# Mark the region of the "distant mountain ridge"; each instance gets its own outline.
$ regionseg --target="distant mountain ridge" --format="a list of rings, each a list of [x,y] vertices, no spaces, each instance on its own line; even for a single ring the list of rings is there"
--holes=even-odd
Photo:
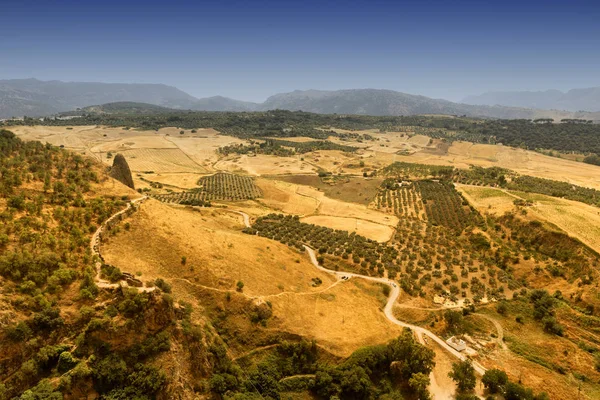
[[[574,89],[564,92],[557,90],[535,91],[517,91],[495,92],[487,92],[480,95],[466,97],[462,102],[473,105],[494,105],[531,108],[540,109],[551,109],[571,111],[583,111],[596,112],[600,111],[600,87],[592,87],[588,88]]]
[[[122,111],[133,113],[154,113],[170,109],[204,111],[262,111],[280,109],[328,114],[392,115],[443,114],[487,118],[504,118],[508,119],[523,118],[578,118],[600,120],[600,113],[577,113],[562,111],[515,107],[463,104],[445,100],[381,89],[354,89],[331,91],[314,90],[296,91],[273,95],[263,103],[246,102],[220,96],[198,99],[174,87],[160,84],[124,84],[77,82],[41,81],[34,79],[21,79],[19,80],[0,80],[0,118],[28,116],[46,116],[86,107],[91,112],[115,112],[115,107]],[[153,109],[146,105],[154,105],[165,109]]]

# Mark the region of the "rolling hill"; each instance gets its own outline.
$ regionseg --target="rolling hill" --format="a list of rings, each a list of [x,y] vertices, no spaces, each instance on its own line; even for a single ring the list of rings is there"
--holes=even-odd
[[[331,91],[309,90],[277,94],[268,98],[263,104],[241,101],[220,96],[198,99],[174,87],[160,84],[124,84],[46,81],[41,81],[34,79],[0,80],[0,118],[28,116],[46,116],[96,105],[117,103],[119,108],[128,112],[134,112],[136,107],[131,108],[133,103],[143,103],[173,109],[203,111],[262,111],[278,109],[295,111],[299,110],[324,114],[349,114],[383,116],[388,115],[394,116],[428,114],[465,115],[471,117],[512,119],[555,118],[553,119],[574,118],[600,120],[600,113],[594,113],[548,110],[490,105],[476,105],[459,103],[389,90],[373,89],[355,89]],[[167,111],[143,106],[145,113]]]
[[[468,96],[463,101],[464,103],[478,105],[497,105],[515,107],[523,107],[541,109],[557,109],[571,111],[577,111],[581,110],[592,111],[600,111],[600,87],[575,89],[564,92],[557,90],[535,91],[523,91],[489,92],[474,96]]]

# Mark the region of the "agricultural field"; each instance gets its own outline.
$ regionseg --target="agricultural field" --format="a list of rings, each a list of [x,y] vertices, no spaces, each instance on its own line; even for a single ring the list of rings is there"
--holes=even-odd
[[[159,173],[171,173],[175,172],[196,173],[204,173],[207,171],[198,165],[186,156],[184,152],[177,148],[169,149],[153,149],[144,148],[138,149],[124,150],[120,152],[126,159],[131,168],[132,172],[140,172],[149,171]]]
[[[339,175],[334,175],[323,177],[312,175],[285,175],[273,177],[274,179],[300,185],[310,186],[323,192],[327,197],[338,200],[366,205],[371,203],[377,192],[382,181],[382,178],[366,178],[353,176]]]
[[[379,242],[386,242],[391,239],[395,229],[389,226],[355,218],[314,215],[312,216],[301,218],[301,222],[311,224],[323,226],[338,230],[353,232],[357,234]]]
[[[44,139],[110,165],[115,154],[123,153],[132,171],[137,192],[151,197],[103,238],[100,248],[105,263],[137,276],[145,290],[170,288],[164,301],[191,305],[193,318],[222,340],[228,347],[227,356],[241,357],[252,366],[270,357],[283,340],[314,340],[327,357],[346,357],[365,345],[381,344],[400,335],[402,330],[384,312],[392,287],[400,291],[392,312],[397,320],[418,325],[441,337],[468,335],[474,360],[487,368],[500,368],[538,393],[544,389],[544,381],[554,381],[551,398],[575,398],[579,384],[582,398],[595,399],[600,392],[595,364],[600,360],[597,284],[600,280],[600,221],[598,167],[504,146],[446,140],[439,129],[414,126],[387,132],[378,129],[321,131],[327,137],[272,137],[273,149],[290,151],[282,156],[245,151],[265,140],[237,133],[235,138],[210,129],[163,128],[156,131],[98,127],[21,127],[15,128],[22,137]],[[447,374],[454,359],[451,353],[416,336],[437,355],[429,390],[441,397],[454,386]],[[93,187],[102,195],[133,198],[137,194],[108,179]],[[304,246],[314,248],[317,264],[331,270],[362,275],[345,279],[316,268]],[[14,292],[22,297],[30,285],[20,281]],[[387,285],[364,280],[364,277],[391,279]],[[52,181],[45,186],[48,193],[63,190]],[[0,201],[6,210],[19,199],[6,199]],[[243,155],[221,149],[243,149]],[[212,384],[205,380],[207,394]]]
[[[213,164],[213,168],[223,171],[232,172],[241,172],[257,176],[277,174],[315,173],[317,168],[309,163],[302,161],[300,156],[280,157],[269,155],[258,154],[253,156],[249,155],[234,155],[224,158]]]
[[[262,196],[262,191],[255,183],[252,177],[226,173],[219,173],[212,175],[203,177],[199,179],[197,183],[199,188],[187,191],[153,195],[157,199],[164,202],[188,205],[210,205],[210,201],[231,201],[250,200],[258,198]]]
[[[413,182],[397,181],[388,178],[383,184],[375,200],[376,207],[405,218],[410,217],[428,221],[435,226],[444,226],[458,232],[469,226],[481,223],[479,216],[454,187],[453,183],[430,180],[421,180]]]

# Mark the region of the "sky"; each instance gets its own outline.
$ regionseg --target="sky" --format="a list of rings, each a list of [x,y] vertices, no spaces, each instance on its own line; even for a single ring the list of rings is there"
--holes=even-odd
[[[0,0],[0,79],[31,78],[46,80],[140,83],[162,83],[175,86],[197,97],[220,95],[248,101],[263,101],[272,94],[295,90],[316,89],[327,90],[361,88],[388,89],[457,101],[468,95],[494,90],[566,90],[600,85],[600,2],[583,0],[561,1],[514,0],[330,1],[198,1],[62,1]]]

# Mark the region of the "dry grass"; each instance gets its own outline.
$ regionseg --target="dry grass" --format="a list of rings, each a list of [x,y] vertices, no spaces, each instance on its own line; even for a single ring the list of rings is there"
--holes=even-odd
[[[176,297],[193,300],[195,287],[209,287],[221,291],[234,290],[237,281],[244,281],[243,294],[271,301],[274,312],[270,328],[291,332],[313,338],[338,355],[348,355],[359,347],[389,340],[399,334],[399,329],[388,322],[380,309],[385,300],[380,286],[357,280],[336,284],[333,277],[314,268],[306,254],[299,253],[277,242],[241,233],[242,224],[240,216],[221,210],[206,209],[199,211],[172,207],[150,200],[143,205],[140,211],[127,220],[131,226],[129,231],[123,230],[101,247],[107,262],[131,273],[140,272],[143,281],[162,277],[173,284]],[[312,278],[320,278],[323,283],[317,287],[312,286]],[[181,256],[187,256],[186,266],[181,264]]]
[[[296,184],[314,187],[323,192],[328,197],[342,201],[367,205],[371,203],[378,191],[380,185],[383,180],[382,178],[370,178],[343,176],[323,179],[315,175],[290,175],[277,177],[276,179]]]
[[[326,197],[322,197],[318,212],[319,215],[325,215],[359,219],[393,227],[397,226],[398,222],[398,218],[395,216],[387,214],[368,208],[363,205],[352,203],[348,203]]]
[[[533,218],[547,221],[584,243],[600,253],[600,211],[597,207],[574,201],[544,195],[520,192],[506,191],[501,189],[477,187],[464,185],[455,185],[480,212],[487,212],[500,215],[507,211],[512,211],[516,209],[513,201],[518,198],[533,201],[534,205],[527,208],[528,215]]]
[[[326,216],[319,215],[302,218],[300,222],[324,226],[334,229],[343,230],[356,233],[379,242],[386,242],[390,239],[394,232],[394,229],[389,226],[379,224],[364,220],[353,218]]]
[[[132,172],[151,171],[160,173],[175,172],[194,172],[201,173],[207,171],[194,162],[179,149],[175,148],[173,149],[132,149],[119,152],[126,158]]]
[[[318,295],[302,296],[285,295],[273,300],[273,309],[276,315],[282,318],[282,328],[308,337],[315,338],[318,342],[336,355],[347,356],[353,351],[360,347],[385,342],[397,336],[401,332],[401,328],[392,324],[386,319],[381,310],[382,300],[379,296],[381,289],[379,285],[354,279],[336,286],[327,292]]]
[[[593,356],[578,347],[575,341],[569,340],[570,332],[567,324],[567,337],[560,337],[543,332],[540,322],[534,321],[526,310],[519,310],[520,305],[517,303],[510,306],[511,312],[505,316],[499,315],[490,308],[481,310],[500,322],[503,328],[506,341],[510,350],[506,351],[496,351],[487,358],[483,359],[482,363],[489,368],[500,368],[507,372],[511,380],[517,381],[521,379],[524,385],[532,388],[537,392],[546,391],[552,399],[570,399],[577,398],[578,385],[582,387],[582,398],[595,399],[599,394],[597,385],[583,383],[575,378],[570,372],[575,372],[586,376],[593,382],[597,382],[600,376],[592,367],[593,363]],[[514,320],[517,313],[524,316],[525,324],[519,324]],[[567,373],[563,375],[555,369],[559,366],[563,367]],[[560,320],[561,311],[557,312]]]
[[[269,155],[257,155],[253,156],[245,155],[228,156],[214,164],[215,169],[233,172],[243,171],[248,174],[261,176],[262,175],[285,174],[312,173],[316,172],[317,168],[306,162],[301,160],[299,156],[289,157],[280,157]]]
[[[233,291],[237,281],[244,281],[244,292],[250,295],[272,295],[287,291],[305,291],[318,290],[311,287],[311,278],[320,277],[326,285],[333,281],[330,276],[315,269],[306,257],[277,242],[241,233],[243,227],[241,216],[229,212],[209,209],[197,211],[181,208],[174,208],[150,199],[130,220],[131,228],[129,232],[124,231],[104,245],[102,250],[107,262],[115,265],[128,272],[141,272],[144,280],[160,277],[186,279],[194,283]],[[186,266],[181,263],[181,256],[187,257]]]
[[[275,210],[290,214],[305,215],[309,215],[314,214],[319,206],[324,194],[316,189],[306,186],[296,185],[291,183],[259,178],[255,182],[263,192],[263,197],[260,202]]]

